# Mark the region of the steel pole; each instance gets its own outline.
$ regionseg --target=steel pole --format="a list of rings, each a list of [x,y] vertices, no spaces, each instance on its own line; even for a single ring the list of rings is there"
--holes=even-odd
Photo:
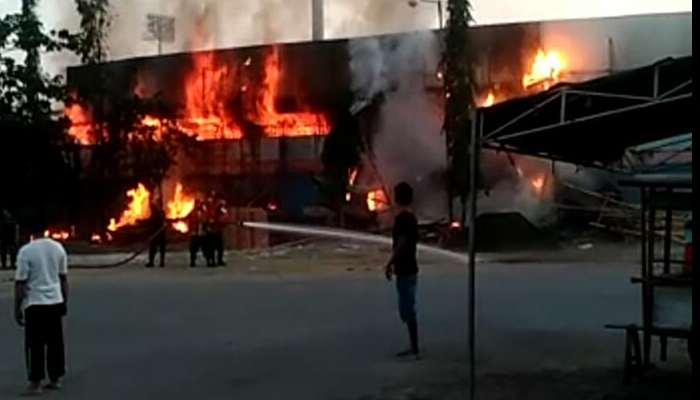
[[[324,40],[325,36],[325,21],[324,0],[312,0],[312,41],[320,41]]]
[[[476,391],[476,309],[475,274],[476,264],[476,224],[478,176],[477,172],[479,164],[480,142],[480,136],[478,118],[478,112],[474,111],[471,116],[471,134],[470,173],[470,197],[468,250],[469,254],[468,277],[469,292],[468,296],[469,344],[469,399],[474,400]]]

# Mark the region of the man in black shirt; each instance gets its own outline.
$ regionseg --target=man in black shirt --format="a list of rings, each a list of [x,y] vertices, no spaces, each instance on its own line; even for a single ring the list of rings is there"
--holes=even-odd
[[[418,266],[417,259],[418,229],[418,222],[410,207],[413,200],[413,190],[410,185],[404,182],[399,184],[395,188],[395,201],[398,207],[393,228],[393,250],[392,255],[385,268],[386,279],[391,280],[392,276],[396,276],[396,284],[398,296],[399,315],[408,328],[411,347],[407,350],[399,353],[398,357],[412,356],[417,359],[419,355],[417,318],[415,308],[415,299],[417,283]]]
[[[157,199],[151,203],[150,207],[151,211],[151,216],[148,222],[149,226],[149,233],[152,237],[149,246],[149,251],[148,262],[145,266],[150,268],[154,266],[156,254],[159,249],[160,255],[160,266],[161,268],[165,266],[165,261],[166,245],[167,241],[165,225],[166,223],[166,217],[161,199]]]

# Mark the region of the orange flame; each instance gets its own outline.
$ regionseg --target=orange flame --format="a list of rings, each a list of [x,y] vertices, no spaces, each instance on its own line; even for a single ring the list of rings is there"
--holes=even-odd
[[[483,101],[481,107],[490,107],[494,105],[496,101],[496,98],[493,92],[489,92],[487,96]]]
[[[349,185],[352,186],[355,184],[359,171],[359,170],[357,167],[350,172],[349,181]]]
[[[184,192],[182,183],[177,182],[173,198],[167,205],[167,218],[172,219],[181,219],[186,217],[194,210],[195,204],[195,197],[186,195]],[[186,221],[177,221],[172,224],[172,227],[176,230],[182,233],[186,233],[190,230]]]
[[[526,89],[536,85],[543,84],[545,89],[548,89],[552,84],[558,80],[565,66],[565,59],[558,51],[550,51],[546,52],[540,49],[537,54],[532,64],[530,72],[526,74],[523,79],[523,85]]]
[[[45,238],[51,238],[55,240],[64,241],[70,238],[70,234],[66,231],[61,230],[59,231],[53,231],[49,230],[45,230],[44,235]]]
[[[538,176],[532,179],[531,183],[537,194],[542,194],[543,190],[545,186],[545,180],[544,176],[540,175],[538,175]]]
[[[138,222],[146,219],[150,217],[150,193],[143,184],[139,183],[137,188],[127,191],[127,196],[132,199],[127,209],[122,214],[118,222],[114,219],[111,219],[108,229],[113,232],[125,226],[130,226],[134,225]]]
[[[222,62],[217,62],[215,53],[211,51],[199,52],[192,55],[193,67],[184,80],[184,115],[175,121],[176,126],[183,132],[200,140],[231,139],[242,139],[243,129],[231,111],[231,102],[237,95],[252,100],[243,103],[250,106],[245,108],[243,117],[256,125],[261,126],[267,137],[293,137],[327,135],[330,130],[330,123],[324,114],[306,110],[290,113],[281,113],[277,110],[276,103],[280,95],[280,85],[283,73],[278,48],[275,47],[266,57],[264,67],[264,77],[258,85],[247,81],[238,82],[236,67]],[[71,121],[69,134],[82,144],[93,143],[89,135],[91,122],[89,115],[80,105],[75,104],[64,111]],[[160,128],[161,121],[148,115],[141,121],[142,126]],[[145,93],[145,86],[140,78],[134,89],[135,93],[142,98]],[[248,68],[253,63],[249,57],[243,65]],[[158,131],[155,139],[160,139]]]
[[[229,82],[232,78],[227,67],[216,63],[215,54],[211,51],[194,53],[193,58],[194,65],[185,82],[185,118],[178,123],[179,127],[185,132],[197,137],[201,140],[214,139],[239,139],[243,137],[242,129],[232,119],[227,118],[226,101],[231,96],[231,86]]]
[[[80,145],[89,145],[92,141],[90,133],[91,125],[89,114],[80,104],[75,103],[65,108],[65,115],[67,116],[71,123],[69,130],[69,135],[75,139]]]
[[[350,187],[354,186],[355,183],[359,172],[359,168],[355,168],[350,172],[349,177],[348,186]],[[346,202],[350,202],[352,198],[352,194],[351,192],[347,192],[345,197],[346,201]]]
[[[257,109],[257,119],[259,124],[265,127],[265,131],[268,137],[292,137],[326,135],[330,130],[330,125],[323,114],[308,112],[286,113],[278,113],[275,104],[278,97],[281,77],[281,67],[279,51],[276,47],[267,57],[265,65],[265,76],[261,95],[258,100]]]
[[[379,189],[370,191],[367,195],[367,206],[368,210],[372,212],[381,211],[387,208],[388,203],[386,195],[383,190]]]

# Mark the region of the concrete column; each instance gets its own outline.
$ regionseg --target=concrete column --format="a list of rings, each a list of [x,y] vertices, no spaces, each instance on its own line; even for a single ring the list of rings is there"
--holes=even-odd
[[[324,40],[324,0],[312,0],[312,41],[319,41]]]

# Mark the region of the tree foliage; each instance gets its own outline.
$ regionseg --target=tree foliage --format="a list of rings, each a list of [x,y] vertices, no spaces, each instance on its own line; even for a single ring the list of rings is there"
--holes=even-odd
[[[444,46],[442,64],[442,68],[445,97],[444,130],[446,137],[449,170],[448,177],[448,184],[450,195],[458,195],[464,198],[468,192],[469,182],[469,147],[471,138],[470,131],[470,112],[474,106],[473,89],[474,85],[472,64],[473,58],[468,27],[472,19],[470,2],[466,0],[448,0],[448,19],[446,29],[444,33]],[[450,205],[450,216],[452,211]]]
[[[51,77],[44,73],[41,67],[40,54],[60,51],[65,48],[65,43],[58,37],[67,35],[66,31],[46,33],[43,26],[36,13],[37,0],[22,0],[21,12],[7,15],[0,20],[0,121],[16,120],[27,123],[38,122],[44,122],[51,118],[51,107],[54,102],[62,100],[64,94],[61,76]],[[19,63],[10,54],[20,52],[25,56],[23,62]]]
[[[79,56],[84,64],[98,64],[107,60],[107,41],[111,20],[108,0],[75,0],[76,11],[80,14],[80,32],[63,30],[47,32],[37,14],[38,0],[22,0],[20,11],[0,18],[0,186],[0,207],[10,207],[22,220],[38,213],[59,221],[76,221],[88,209],[104,211],[124,191],[123,187],[141,179],[152,184],[161,180],[173,162],[174,129],[164,117],[160,126],[143,126],[141,122],[145,115],[158,116],[168,113],[159,99],[141,99],[134,95],[110,93],[104,84],[109,78],[103,67],[96,67],[91,90],[69,93],[62,76],[51,76],[42,69],[41,56],[52,52],[71,51]],[[63,115],[60,104],[76,101],[92,109],[96,144],[88,151],[74,141],[67,132],[71,122]],[[100,215],[95,215],[95,223],[102,224]]]
[[[53,107],[64,98],[64,85],[61,77],[48,75],[41,67],[41,54],[63,50],[65,47],[57,32],[47,33],[36,12],[37,0],[22,0],[20,12],[0,17],[0,181],[3,186],[0,192],[0,202],[15,208],[20,216],[28,210],[50,212],[49,207],[59,203],[58,198],[62,193],[61,188],[70,174],[63,149],[65,142],[65,120],[54,115]]]
[[[81,61],[85,64],[94,64],[106,61],[107,55],[107,41],[112,20],[110,12],[110,0],[75,0],[76,4],[77,10],[81,17],[80,27],[80,31],[74,39],[74,51],[81,57]]]

